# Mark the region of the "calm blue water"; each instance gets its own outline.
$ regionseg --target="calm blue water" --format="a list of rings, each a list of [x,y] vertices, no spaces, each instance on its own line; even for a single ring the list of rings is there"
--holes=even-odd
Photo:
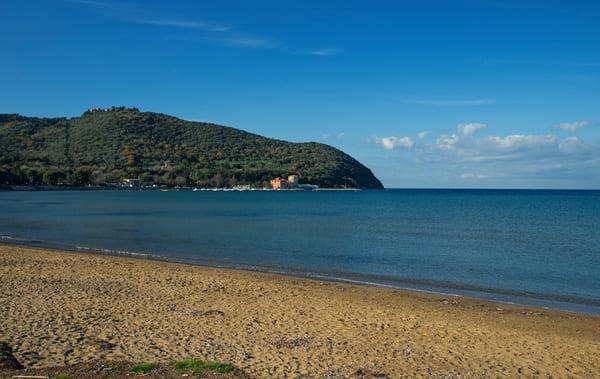
[[[4,241],[68,248],[108,249],[112,252],[146,253],[177,261],[259,269],[474,296],[490,299],[553,307],[582,312],[600,313],[600,191],[538,191],[388,190],[352,192],[0,192],[0,234]]]

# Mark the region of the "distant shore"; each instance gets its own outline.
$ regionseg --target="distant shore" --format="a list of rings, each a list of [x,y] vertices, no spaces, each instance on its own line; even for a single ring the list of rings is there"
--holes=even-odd
[[[138,187],[116,186],[60,186],[42,185],[38,186],[28,185],[0,185],[0,191],[238,191],[242,192],[251,191],[293,192],[308,192],[331,191],[363,191],[359,188],[318,188],[310,190],[299,189],[293,188],[280,190],[276,190],[269,188],[253,188],[247,189],[225,188],[208,188],[186,187]]]
[[[347,376],[360,372],[398,376],[427,376],[506,377],[519,376],[592,377],[600,373],[600,317],[500,304],[473,299],[319,281],[269,274],[118,257],[64,252],[0,244],[0,306],[4,311],[0,323],[0,340],[8,343],[24,366],[35,367],[63,366],[94,361],[167,362],[191,357],[230,363],[255,377],[324,376]]]

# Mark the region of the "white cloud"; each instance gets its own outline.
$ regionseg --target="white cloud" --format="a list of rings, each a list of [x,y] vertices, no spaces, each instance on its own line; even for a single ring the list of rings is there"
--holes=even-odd
[[[428,134],[429,136],[429,132],[427,131],[422,131],[417,133],[417,137],[420,139],[424,139]]]
[[[491,135],[487,136],[478,136],[477,131],[487,128],[486,124],[472,123],[459,124],[455,133],[440,134],[431,143],[424,140],[418,144],[414,144],[411,150],[414,154],[415,161],[450,165],[459,164],[476,165],[472,168],[476,173],[477,165],[486,164],[510,164],[507,162],[520,162],[530,167],[540,164],[539,168],[543,167],[564,167],[563,160],[574,161],[578,160],[583,161],[594,159],[600,160],[600,148],[575,137],[561,138],[553,134],[538,135],[534,134]],[[379,143],[388,149],[397,147],[397,140],[393,140]],[[553,165],[548,164],[553,160]],[[515,166],[510,168],[519,169]]]
[[[338,55],[341,51],[341,49],[335,48],[320,48],[322,49],[317,49],[301,51],[297,52],[297,54],[303,55],[324,56],[331,56]]]
[[[199,29],[207,31],[216,32],[226,32],[231,30],[232,28],[228,26],[217,25],[213,25],[209,23],[201,21],[178,20],[176,19],[131,19],[130,22],[142,24],[157,26],[193,29]]]
[[[406,136],[404,137],[388,136],[390,137],[377,138],[379,137],[374,137],[374,141],[379,144],[383,146],[387,150],[394,150],[398,148],[410,149],[416,144],[411,138]]]
[[[280,45],[279,42],[264,38],[249,36],[229,36],[231,37],[215,38],[204,38],[207,40],[222,44],[228,46],[244,48],[255,49],[272,49],[277,47]]]
[[[437,146],[444,149],[450,149],[452,148],[460,142],[460,137],[455,134],[450,135],[444,134],[442,134],[437,138],[436,143]]]
[[[556,153],[560,153],[560,142],[556,136],[552,135],[519,135],[497,136],[477,137],[470,135],[455,134],[449,135],[445,134],[439,136],[434,145],[430,145],[428,149],[422,151],[427,158],[435,160],[442,160],[470,162],[475,162],[509,160],[515,160],[531,158]]]
[[[459,133],[465,136],[470,136],[474,135],[477,131],[478,130],[487,128],[487,124],[477,123],[462,123],[458,125],[457,129]]]
[[[556,128],[561,130],[563,131],[574,132],[580,129],[591,125],[589,121],[582,120],[582,121],[567,122],[561,123],[555,126]]]
[[[486,135],[477,134],[481,126],[468,126],[462,124],[454,132],[433,135],[427,139],[412,141],[402,157],[402,163],[396,162],[399,174],[407,180],[418,178],[428,185],[439,186],[441,182],[447,185],[528,188],[582,188],[600,188],[600,139],[570,136],[564,137],[554,133],[542,134],[505,134],[493,133]],[[397,149],[400,145],[398,137],[391,136],[372,140],[388,150]],[[382,159],[390,160],[389,156]]]
[[[575,152],[580,149],[584,148],[584,142],[578,138],[576,137],[567,137],[569,138],[565,138],[559,142],[559,149],[564,152],[568,153]]]
[[[168,28],[176,28],[189,30],[186,40],[199,40],[208,41],[225,46],[236,48],[259,49],[277,49],[283,53],[292,54],[299,54],[317,56],[331,56],[339,54],[342,50],[332,47],[307,50],[295,50],[285,46],[285,44],[273,38],[262,37],[247,33],[236,31],[230,26],[203,21],[178,18],[166,18],[160,14],[150,15],[140,4],[103,0],[63,0],[72,3],[99,9],[103,8],[110,11],[102,13],[122,22]]]
[[[510,135],[508,136],[490,136],[481,140],[481,142],[489,144],[490,146],[500,150],[513,150],[521,148],[537,148],[545,146],[551,146],[556,144],[557,137],[553,135]]]

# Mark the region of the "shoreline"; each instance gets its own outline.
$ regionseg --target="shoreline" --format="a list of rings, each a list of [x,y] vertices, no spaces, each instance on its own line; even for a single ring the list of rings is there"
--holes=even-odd
[[[342,188],[328,187],[309,189],[296,188],[276,189],[265,187],[253,187],[246,189],[242,189],[234,187],[195,187],[191,186],[179,187],[162,187],[140,186],[122,186],[118,185],[104,186],[95,185],[81,186],[76,186],[30,185],[15,185],[1,184],[0,191],[11,192],[58,192],[62,191],[66,192],[77,191],[135,191],[141,192],[146,191],[152,191],[159,192],[164,191],[173,192],[177,191],[188,192],[303,192],[338,191],[342,192],[347,191],[353,192],[366,191],[380,191],[388,189],[386,188],[367,189],[363,188]]]
[[[440,283],[424,280],[394,278],[372,275],[337,272],[319,272],[281,267],[273,267],[204,259],[190,260],[171,258],[150,252],[139,252],[79,246],[65,243],[36,240],[28,240],[0,235],[0,245],[16,246],[64,252],[128,258],[187,265],[202,267],[280,275],[297,278],[345,284],[367,286],[413,292],[426,293],[443,296],[458,297],[504,305],[511,305],[593,316],[600,316],[600,301],[592,299],[580,299],[566,296],[537,293],[524,291],[520,292],[503,289],[469,286],[458,283]]]
[[[311,377],[329,374],[346,377],[359,370],[383,373],[391,377],[460,375],[469,377],[492,376],[530,376],[543,375],[589,377],[600,372],[600,317],[464,298],[404,290],[331,282],[274,274],[124,257],[24,247],[0,243],[0,302],[6,317],[0,321],[0,338],[12,346],[18,359],[28,367],[45,367],[78,364],[97,360],[138,362],[149,361],[163,362],[194,357],[233,364],[255,377],[289,377],[298,374]]]

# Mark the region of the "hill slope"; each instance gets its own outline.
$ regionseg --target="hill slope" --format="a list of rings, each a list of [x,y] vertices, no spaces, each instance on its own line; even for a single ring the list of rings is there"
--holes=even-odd
[[[317,184],[324,187],[338,187],[345,186],[370,189],[383,187],[370,170],[348,155],[330,146],[317,143],[293,143],[271,139],[233,128],[207,123],[186,121],[168,115],[139,111],[134,108],[119,107],[106,110],[91,110],[76,118],[35,118],[0,113],[0,184],[60,184],[73,185],[114,183],[130,177],[139,177],[144,181],[170,185],[229,186],[240,184],[266,185],[272,177],[299,174],[301,182]]]

